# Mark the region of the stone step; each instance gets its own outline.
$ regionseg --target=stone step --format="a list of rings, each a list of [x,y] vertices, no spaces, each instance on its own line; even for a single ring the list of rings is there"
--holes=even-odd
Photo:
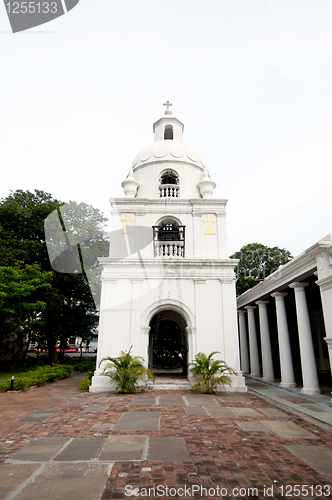
[[[164,380],[159,380],[161,381],[152,382],[148,382],[147,384],[147,388],[153,390],[190,390],[191,386],[189,382],[184,380],[182,381],[178,381],[172,380],[168,381]]]
[[[147,386],[147,388],[151,390],[190,390],[191,388],[190,384],[187,385],[189,386],[179,385],[171,385],[173,384],[165,385],[161,384],[155,385],[152,384]]]

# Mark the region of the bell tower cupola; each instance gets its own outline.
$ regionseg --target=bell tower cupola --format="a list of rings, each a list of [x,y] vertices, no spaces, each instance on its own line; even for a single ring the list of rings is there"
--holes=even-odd
[[[130,167],[127,177],[122,183],[126,198],[167,199],[190,199],[211,198],[216,184],[210,177],[206,164],[196,150],[183,141],[184,124],[171,114],[171,102],[167,101],[163,104],[166,108],[163,116],[153,124],[154,142],[145,147],[134,159]]]
[[[154,137],[154,142],[165,140],[171,140],[178,141],[183,143],[183,135],[184,125],[176,118],[172,116],[172,111],[168,108],[173,105],[167,101],[163,105],[168,107],[165,111],[165,116],[164,116],[154,123],[153,127]]]

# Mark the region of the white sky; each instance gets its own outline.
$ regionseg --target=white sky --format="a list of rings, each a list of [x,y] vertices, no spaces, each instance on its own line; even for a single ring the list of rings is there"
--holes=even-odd
[[[228,239],[229,255],[251,241],[286,248],[295,256],[332,231],[331,161],[332,155],[332,2],[328,0],[80,0],[79,4],[67,14],[49,23],[25,32],[12,34],[4,5],[0,3],[0,159],[1,171],[0,198],[8,197],[10,190],[43,189],[62,201],[74,200],[92,204],[108,215],[109,197],[123,197],[121,184],[135,155],[153,140],[152,124],[163,115],[165,99],[173,103],[173,114],[185,124],[184,141],[196,149],[208,165],[211,177],[217,182],[214,198],[228,198]]]

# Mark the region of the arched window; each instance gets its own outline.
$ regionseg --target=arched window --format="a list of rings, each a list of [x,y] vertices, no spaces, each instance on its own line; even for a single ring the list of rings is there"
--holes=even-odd
[[[179,222],[171,218],[167,218],[160,222],[158,226],[153,226],[154,236],[154,252],[156,257],[184,257],[185,253],[185,226],[180,225]]]
[[[163,224],[159,227],[158,236],[158,240],[161,241],[179,241],[180,239],[179,228],[177,224],[172,222],[170,223]]]
[[[167,184],[178,184],[178,177],[177,173],[171,170],[166,170],[161,176],[161,183],[162,185]]]
[[[173,140],[173,127],[170,125],[166,125],[164,131],[164,140]]]
[[[166,170],[161,174],[159,182],[159,193],[161,198],[173,198],[179,196],[179,178],[177,173],[173,170]]]

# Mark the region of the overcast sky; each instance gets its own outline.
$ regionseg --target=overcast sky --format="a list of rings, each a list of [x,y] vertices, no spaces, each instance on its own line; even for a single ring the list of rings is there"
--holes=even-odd
[[[108,216],[109,198],[123,196],[121,184],[135,155],[153,140],[152,124],[163,115],[165,99],[173,102],[173,115],[184,123],[184,141],[198,151],[207,164],[211,176],[217,183],[214,197],[228,199],[228,244],[229,255],[251,241],[286,248],[295,256],[332,231],[332,2],[328,0],[80,0],[79,4],[67,14],[49,23],[25,32],[12,34],[4,5],[0,4],[0,105],[1,169],[0,198],[8,197],[10,190],[43,190],[63,201],[73,200],[89,203],[99,208]]]

